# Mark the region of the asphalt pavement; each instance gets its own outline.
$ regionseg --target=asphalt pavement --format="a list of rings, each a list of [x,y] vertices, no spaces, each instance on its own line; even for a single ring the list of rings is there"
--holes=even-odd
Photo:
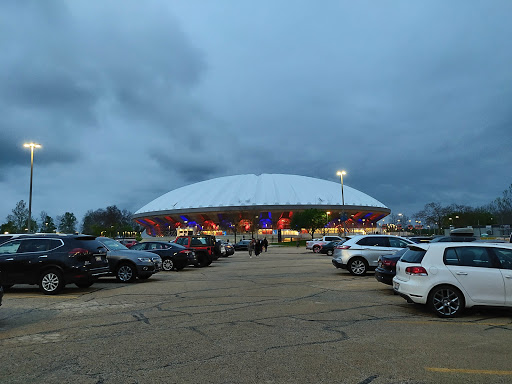
[[[247,252],[240,251],[205,268],[187,268],[179,272],[160,272],[149,279],[131,284],[119,284],[112,278],[103,278],[90,288],[81,289],[69,284],[61,295],[45,296],[36,287],[26,285],[14,286],[5,296],[0,311],[0,383],[73,383],[77,384],[144,383],[355,383],[511,383],[512,311],[503,309],[476,309],[457,319],[440,319],[421,306],[410,304],[393,293],[390,287],[377,282],[372,273],[364,277],[355,277],[332,266],[330,257],[295,247],[269,247],[268,252],[249,259]]]

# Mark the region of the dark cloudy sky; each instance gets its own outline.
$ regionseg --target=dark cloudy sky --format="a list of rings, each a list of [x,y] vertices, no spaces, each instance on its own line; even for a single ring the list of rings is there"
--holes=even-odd
[[[385,203],[393,212],[411,215],[428,203],[483,205],[498,197],[512,182],[512,1],[388,1],[232,0],[76,1],[2,0],[0,4],[0,224],[22,198],[28,203],[31,153],[21,145],[28,140],[44,145],[35,152],[33,210],[35,218],[42,209],[54,217],[69,211],[81,219],[86,211],[113,205],[135,211],[162,194],[188,184],[221,176],[252,173],[288,173],[338,181],[336,170],[346,169],[345,183]]]

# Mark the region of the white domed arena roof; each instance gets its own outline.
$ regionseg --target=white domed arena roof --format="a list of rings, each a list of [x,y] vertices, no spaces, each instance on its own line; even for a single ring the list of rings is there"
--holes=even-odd
[[[335,182],[304,176],[281,174],[263,174],[258,176],[253,174],[246,174],[216,178],[196,183],[173,190],[148,203],[136,212],[135,216],[147,213],[182,211],[193,209],[211,210],[216,209],[222,210],[229,207],[247,209],[259,206],[275,207],[282,206],[303,206],[307,207],[316,206],[342,206],[341,191],[341,184]],[[343,190],[345,206],[369,207],[388,209],[384,204],[366,194],[344,184]]]

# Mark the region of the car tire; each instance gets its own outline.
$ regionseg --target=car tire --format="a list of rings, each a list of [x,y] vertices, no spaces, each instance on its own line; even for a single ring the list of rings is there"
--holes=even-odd
[[[44,271],[41,275],[39,279],[39,287],[41,291],[45,294],[49,295],[53,295],[58,293],[64,289],[64,283],[62,274],[59,270],[55,269],[51,269]]]
[[[172,258],[167,257],[162,260],[162,270],[167,271],[171,271],[176,269],[173,261]]]
[[[75,285],[80,288],[88,288],[93,285],[94,281],[92,280],[90,281],[84,281],[76,282]]]
[[[350,273],[355,276],[364,276],[368,270],[368,264],[366,260],[364,258],[360,257],[355,257],[350,260],[347,265],[347,268]]]
[[[128,283],[134,282],[137,276],[137,272],[135,267],[132,265],[128,263],[123,263],[118,266],[118,267],[116,271],[116,278],[119,282]]]
[[[197,257],[198,263],[197,261],[197,266],[201,268],[204,267],[208,266],[211,264],[212,260],[209,258],[207,253],[202,252],[198,254]]]
[[[316,245],[313,247],[313,252],[315,253],[319,253],[320,251],[320,246]]]
[[[327,250],[327,254],[328,256],[332,256],[333,254],[333,250]]]
[[[180,266],[176,266],[175,270],[178,271],[180,271],[184,269],[186,265],[178,265]]]
[[[464,296],[460,290],[455,287],[448,285],[441,285],[434,288],[430,292],[427,301],[428,307],[438,316],[442,318],[452,318],[461,315],[465,307],[465,301]]]

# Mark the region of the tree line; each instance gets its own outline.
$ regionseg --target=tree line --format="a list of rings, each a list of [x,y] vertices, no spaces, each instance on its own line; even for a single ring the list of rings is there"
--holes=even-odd
[[[412,226],[412,233],[418,233],[416,227],[431,228],[429,232],[433,233],[440,232],[442,228],[458,227],[498,225],[508,225],[512,224],[512,183],[507,190],[503,191],[502,196],[495,199],[490,203],[484,206],[475,208],[467,205],[453,204],[444,206],[436,202],[427,203],[422,210],[413,214],[413,220],[406,215],[393,213],[389,216],[388,222],[391,224],[400,225],[405,228]],[[325,227],[329,218],[326,212],[316,209],[309,209],[302,212],[298,212],[293,215],[291,222],[291,228],[297,230],[306,229],[312,238],[315,232]],[[337,225],[340,235],[343,231],[342,226]]]
[[[38,219],[30,218],[32,232],[47,233],[75,233],[79,232],[97,236],[103,235],[110,237],[138,234],[143,231],[143,228],[131,219],[132,213],[127,210],[121,210],[114,205],[103,209],[91,210],[87,211],[80,225],[74,213],[70,212],[66,212],[62,215],[58,215],[55,219],[48,215],[46,211],[41,211]],[[1,233],[26,233],[28,228],[29,214],[25,201],[21,200],[16,205],[11,214],[7,215],[6,222],[0,225],[0,229]]]
[[[512,224],[512,183],[507,190],[503,191],[502,196],[495,199],[489,204],[479,207],[473,207],[465,205],[453,204],[444,206],[437,202],[432,202],[425,204],[424,208],[418,212],[414,213],[415,220],[411,220],[406,215],[394,214],[390,215],[390,223],[397,225],[400,223],[404,228],[409,224],[416,225],[419,219],[424,227],[431,227],[433,231],[444,228],[454,227],[458,227],[498,225],[508,225]]]
[[[388,222],[396,225],[401,224],[405,229],[410,223],[413,227],[420,223],[424,227],[431,227],[433,233],[435,229],[449,228],[451,226],[458,227],[512,224],[512,184],[500,196],[487,205],[475,208],[470,206],[455,204],[444,206],[437,202],[432,202],[425,204],[424,208],[413,215],[414,220],[403,214],[390,214]],[[77,219],[73,213],[67,212],[55,218],[55,220],[44,211],[40,213],[38,220],[31,218],[31,226],[34,232],[52,233],[57,231],[63,233],[75,233],[79,230],[84,233],[98,236],[102,235],[111,237],[120,236],[129,233],[139,233],[143,231],[143,227],[134,222],[131,218],[133,214],[127,210],[121,210],[114,205],[101,209],[86,211],[79,229]],[[316,209],[309,209],[294,214],[290,223],[291,229],[299,230],[304,228],[313,236],[319,229],[324,228],[329,218],[324,211]],[[21,200],[7,217],[5,223],[0,226],[1,233],[25,233],[28,226],[29,216],[25,201]],[[229,229],[235,232],[242,230],[237,223]],[[253,220],[251,227],[253,232],[257,226],[257,221]],[[344,229],[339,227],[340,232]]]

